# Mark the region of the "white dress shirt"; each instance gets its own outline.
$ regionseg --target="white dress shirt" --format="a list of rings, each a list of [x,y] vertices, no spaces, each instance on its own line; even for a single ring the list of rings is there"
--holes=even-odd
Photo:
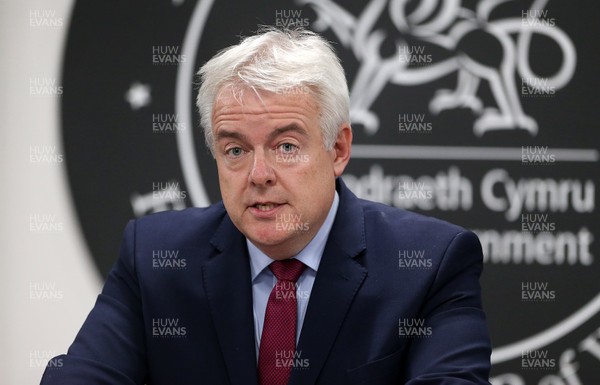
[[[336,190],[332,205],[324,222],[312,240],[294,257],[304,263],[306,267],[297,282],[297,325],[296,342],[298,342],[312,288],[328,237],[333,224],[339,203],[339,198]],[[254,315],[256,356],[258,357],[259,348],[268,299],[277,279],[267,265],[274,261],[261,251],[250,241],[246,239],[248,249],[250,257]]]

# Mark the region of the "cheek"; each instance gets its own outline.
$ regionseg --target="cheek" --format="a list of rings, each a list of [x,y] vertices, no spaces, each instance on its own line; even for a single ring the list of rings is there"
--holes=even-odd
[[[335,187],[335,176],[333,173],[331,164],[324,162],[320,163],[316,162],[303,168],[292,179],[292,183],[295,185],[294,190],[301,196],[302,206],[316,207],[318,211],[322,201],[329,197],[330,193]]]
[[[306,171],[309,173],[309,177],[316,183],[322,183],[324,178],[335,178],[333,167],[333,163],[327,153],[321,153],[317,156],[316,156],[313,162],[311,162],[309,170]]]
[[[228,198],[228,194],[230,194],[230,189],[229,184],[227,181],[227,177],[225,176],[220,172],[219,173],[219,184],[220,190],[223,200],[227,200]]]
[[[222,198],[228,210],[230,210],[241,203],[240,199],[235,197],[239,197],[240,193],[239,188],[239,176],[237,178],[229,173],[219,170],[219,185],[221,193]]]

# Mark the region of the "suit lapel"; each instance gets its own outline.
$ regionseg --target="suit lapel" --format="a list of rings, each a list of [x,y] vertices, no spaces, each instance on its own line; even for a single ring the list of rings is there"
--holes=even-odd
[[[254,328],[251,283],[251,275],[247,250],[244,237],[235,227],[226,214],[211,242],[219,252],[203,268],[203,280],[209,303],[210,309],[232,385],[254,385],[258,384],[257,375]]]
[[[324,253],[319,266],[314,285],[312,290],[297,349],[300,358],[308,359],[310,370],[293,370],[289,385],[314,384],[327,358],[353,300],[367,274],[367,269],[353,259],[366,249],[365,243],[364,220],[362,209],[356,197],[338,180],[337,190],[340,196],[340,202],[333,227],[330,233]]]

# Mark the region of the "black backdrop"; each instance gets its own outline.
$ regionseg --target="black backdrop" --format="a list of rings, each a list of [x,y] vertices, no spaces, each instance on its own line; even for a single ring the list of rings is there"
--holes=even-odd
[[[598,255],[595,186],[598,179],[598,94],[598,3],[591,1],[431,1],[264,1],[259,4],[246,1],[157,0],[150,2],[77,2],[71,20],[63,68],[62,129],[68,177],[83,233],[101,274],[105,275],[117,256],[122,230],[128,219],[156,211],[206,205],[220,199],[214,162],[205,148],[194,102],[196,90],[194,72],[213,54],[256,30],[258,25],[303,26],[318,31],[335,44],[351,86],[354,136],[353,158],[343,178],[357,195],[445,219],[477,231],[483,244],[486,264],[482,282],[486,310],[494,346],[492,383],[503,384],[593,384],[600,376],[600,305]]]

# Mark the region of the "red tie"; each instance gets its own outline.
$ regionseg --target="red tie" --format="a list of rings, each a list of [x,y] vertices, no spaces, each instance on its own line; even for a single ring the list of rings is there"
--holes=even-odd
[[[259,381],[260,385],[287,385],[295,357],[296,343],[297,313],[296,288],[295,284],[305,267],[303,263],[295,259],[284,260],[272,262],[269,267],[278,280],[270,295],[268,300],[259,349],[258,365]]]

